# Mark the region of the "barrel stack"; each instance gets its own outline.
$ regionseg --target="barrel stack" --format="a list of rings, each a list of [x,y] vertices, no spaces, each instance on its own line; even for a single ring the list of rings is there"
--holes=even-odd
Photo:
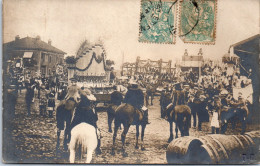
[[[260,132],[260,131],[253,131],[247,133],[243,135],[229,135],[215,134],[198,137],[199,138],[189,136],[176,139],[171,142],[168,146],[166,154],[167,162],[170,164],[187,164],[191,163],[196,164],[243,164],[252,163],[256,162],[259,157]]]

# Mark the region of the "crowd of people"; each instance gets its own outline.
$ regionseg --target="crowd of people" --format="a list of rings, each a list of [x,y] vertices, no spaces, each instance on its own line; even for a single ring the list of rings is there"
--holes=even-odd
[[[160,106],[165,109],[169,103],[176,102],[177,99],[176,92],[181,91],[184,95],[178,99],[183,101],[179,103],[191,106],[193,120],[193,127],[197,126],[198,130],[202,130],[201,126],[203,122],[208,122],[211,118],[210,125],[212,128],[212,133],[219,133],[222,126],[222,133],[224,133],[227,127],[227,123],[230,121],[235,121],[235,119],[231,119],[234,115],[227,115],[231,112],[243,110],[236,118],[242,118],[241,122],[246,120],[251,110],[252,102],[252,83],[250,77],[250,72],[247,77],[240,75],[240,69],[238,64],[216,63],[207,60],[201,68],[201,75],[197,72],[191,70],[183,72],[164,75],[150,74],[138,74],[129,77],[129,80],[118,83],[127,87],[127,81],[133,81],[137,83],[144,94],[144,105],[149,105],[148,99],[151,98],[151,105],[154,96],[157,93],[161,92]],[[235,90],[238,89],[245,88],[248,87],[246,94]],[[241,131],[245,130],[244,125]],[[198,126],[196,120],[198,116]]]
[[[148,106],[149,104],[153,105],[153,99],[156,94],[161,96],[160,103],[162,109],[167,107],[167,104],[172,103],[176,104],[177,97],[175,92],[181,91],[184,95],[177,100],[181,100],[180,104],[188,105],[192,108],[193,124],[195,128],[197,124],[196,120],[198,115],[198,130],[201,130],[201,126],[202,122],[209,121],[209,113],[212,116],[211,121],[212,133],[219,133],[220,123],[227,123],[227,119],[220,118],[220,111],[234,109],[245,109],[247,116],[250,112],[250,93],[248,96],[249,98],[245,98],[245,94],[238,93],[237,95],[234,95],[233,88],[244,88],[251,85],[250,73],[248,77],[240,75],[239,66],[234,64],[215,63],[211,61],[207,61],[201,68],[201,74],[198,73],[191,70],[187,71],[161,74],[155,73],[141,73],[131,76],[124,80],[117,79],[116,78],[114,92],[121,93],[120,102],[118,101],[118,93],[116,97],[111,96],[111,102],[118,106],[122,102],[128,103],[135,106],[138,110],[143,111],[147,109],[142,106]],[[35,98],[39,98],[39,109],[40,115],[45,116],[52,117],[56,107],[56,99],[63,100],[68,93],[67,83],[61,81],[56,77],[45,78],[44,76],[32,78],[27,81],[21,81],[23,80],[22,76],[17,75],[12,77],[12,80],[10,84],[17,85],[17,89],[20,94],[24,87],[26,90],[25,99],[27,107],[27,115],[31,116],[31,106]],[[162,112],[162,118],[164,113]]]

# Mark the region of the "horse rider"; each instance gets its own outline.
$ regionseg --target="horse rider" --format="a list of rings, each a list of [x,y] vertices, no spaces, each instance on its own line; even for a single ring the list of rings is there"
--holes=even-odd
[[[69,79],[71,80],[72,86],[71,84],[68,88],[67,95],[65,96],[65,100],[72,100],[76,102],[77,103],[79,103],[80,99],[80,97],[79,92],[81,91],[80,87],[77,86],[77,80],[74,78]]]
[[[184,96],[185,94],[183,90],[182,89],[182,82],[179,82],[175,84],[175,90],[172,91],[172,97],[171,95],[173,103],[175,106],[178,105],[184,105],[185,103],[185,96]]]
[[[98,138],[100,137],[98,133],[101,133],[97,131],[98,129],[97,124],[98,116],[96,111],[95,110],[95,104],[94,104],[96,100],[95,96],[92,94],[90,90],[86,89],[83,90],[85,91],[80,91],[79,94],[81,97],[81,99],[79,99],[83,102],[79,102],[76,108],[71,121],[71,129],[77,125],[83,122],[87,123],[95,127],[98,141],[97,151],[98,153],[101,152],[100,148],[101,144],[101,140]]]
[[[119,106],[122,102],[123,101],[123,97],[122,93],[117,90],[117,86],[116,85],[112,88],[115,90],[111,93],[111,103],[116,106]]]
[[[128,90],[125,96],[124,103],[126,103],[131,105],[137,110],[142,112],[144,117],[143,118],[143,122],[147,124],[151,124],[148,121],[148,110],[144,105],[144,95],[143,91],[139,88],[138,89],[138,84],[134,81],[131,80],[129,83]]]

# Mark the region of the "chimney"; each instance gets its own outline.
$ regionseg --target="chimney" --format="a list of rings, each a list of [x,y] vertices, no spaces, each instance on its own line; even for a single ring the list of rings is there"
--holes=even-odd
[[[36,36],[36,40],[38,41],[41,40],[40,36],[38,36],[40,35]]]
[[[49,45],[53,44],[52,43],[51,39],[49,39],[48,42]]]
[[[18,35],[15,36],[15,41],[19,40],[20,38],[20,36]]]

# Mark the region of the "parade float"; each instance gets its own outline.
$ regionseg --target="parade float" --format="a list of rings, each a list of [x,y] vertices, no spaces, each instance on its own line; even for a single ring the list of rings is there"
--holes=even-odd
[[[96,97],[98,102],[110,102],[110,94],[112,93],[113,85],[109,83],[111,70],[106,64],[106,55],[105,50],[102,43],[100,42],[93,44],[91,44],[86,41],[84,41],[80,46],[75,56],[67,57],[65,61],[66,61],[68,70],[68,82],[70,85],[70,79],[74,77],[77,81],[77,84],[80,88],[85,89],[90,89]]]

